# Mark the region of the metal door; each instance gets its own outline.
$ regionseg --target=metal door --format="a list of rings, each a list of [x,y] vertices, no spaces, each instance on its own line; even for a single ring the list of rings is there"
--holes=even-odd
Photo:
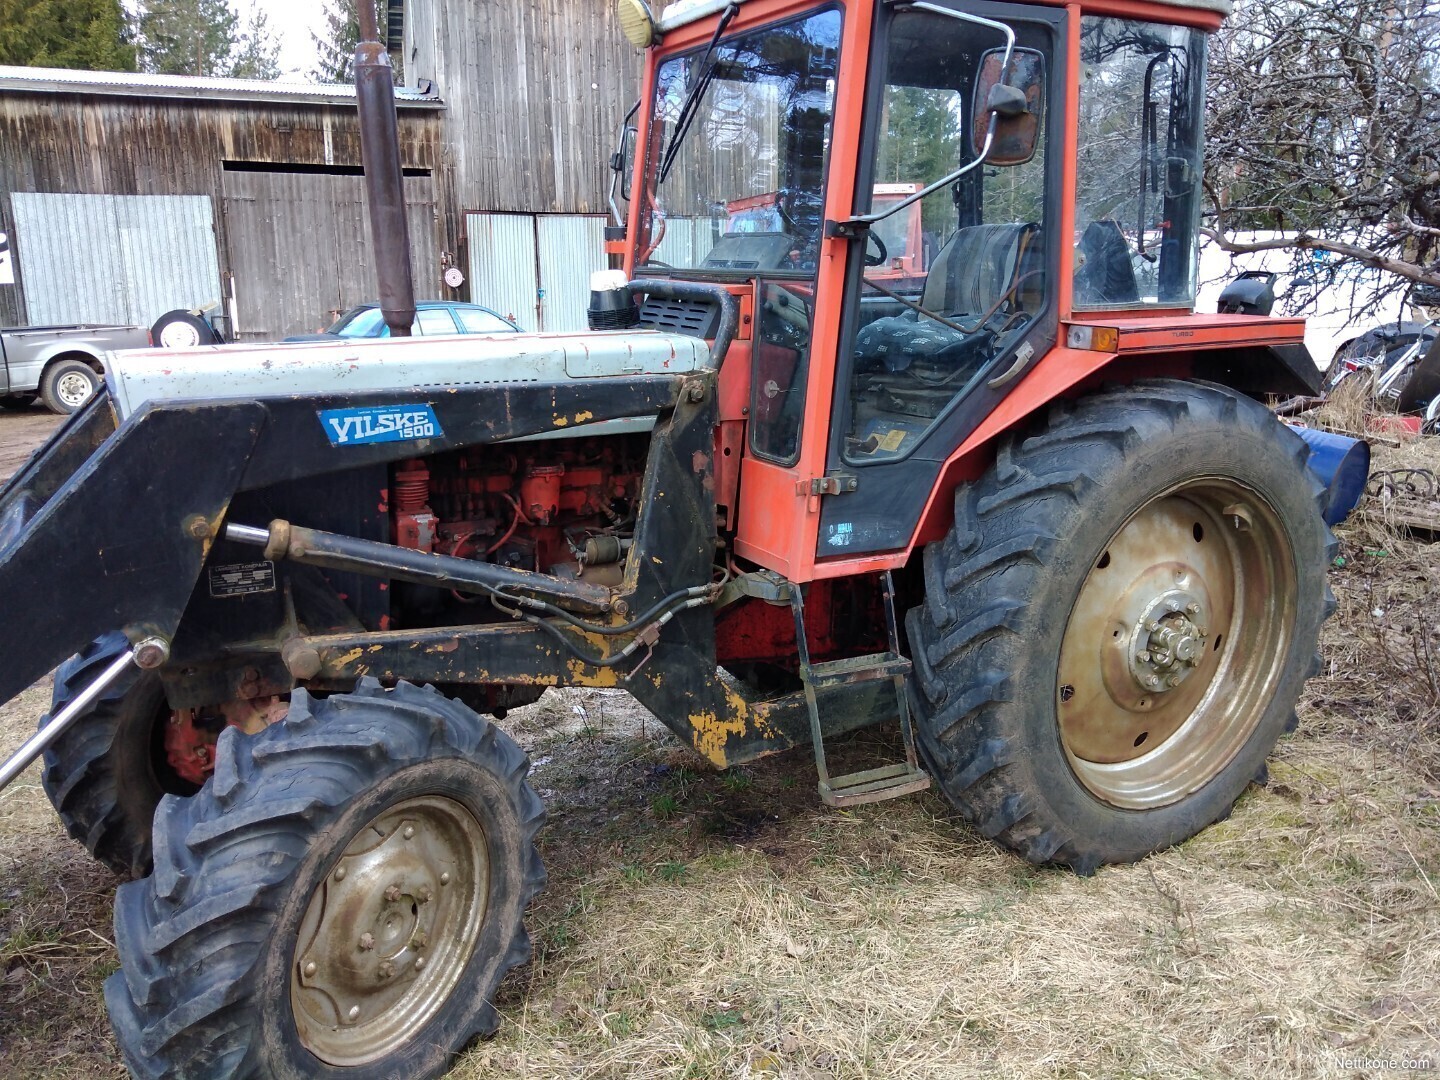
[[[14,192],[11,196],[15,225],[12,242],[23,272],[26,316],[30,326],[82,322],[148,325],[170,309],[201,307],[222,299],[210,196],[64,194]]]
[[[516,323],[523,330],[532,332],[540,329],[537,238],[534,215],[525,214],[491,213],[466,213],[466,221],[471,301],[489,308]]]

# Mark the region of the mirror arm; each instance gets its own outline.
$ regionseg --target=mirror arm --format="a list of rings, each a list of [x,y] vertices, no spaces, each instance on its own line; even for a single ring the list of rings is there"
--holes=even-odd
[[[983,148],[974,160],[882,211],[852,217],[839,221],[826,221],[825,236],[847,239],[859,239],[875,224],[956,181],[983,163],[988,156],[997,130],[998,117],[993,111],[990,117]],[[1013,29],[1005,23],[968,13],[957,11],[920,0],[902,3],[905,10],[920,10],[992,29],[1002,34],[1006,43],[1001,68],[1002,83],[1009,70],[1015,46],[1015,35]]]
[[[852,217],[839,221],[827,222],[825,235],[851,239],[859,238],[874,224],[891,216],[903,209],[939,190],[952,184],[975,168],[983,164],[991,149],[997,125],[997,118],[992,114],[982,151],[978,157],[951,173],[881,211]]]
[[[618,134],[617,148],[611,158],[612,176],[608,194],[608,203],[617,226],[623,226],[627,223],[618,206],[616,195],[625,165],[624,159],[625,144],[630,122],[639,109],[641,102],[638,98],[621,122]]]

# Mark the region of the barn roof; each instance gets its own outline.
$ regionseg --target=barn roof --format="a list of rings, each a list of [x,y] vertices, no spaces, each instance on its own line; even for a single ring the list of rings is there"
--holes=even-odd
[[[286,78],[270,81],[12,66],[0,65],[0,91],[149,97],[175,99],[207,99],[258,103],[354,104],[356,97],[354,85],[314,82],[296,78]],[[419,88],[397,86],[394,93],[398,107],[440,107],[443,103],[429,81],[423,79]]]

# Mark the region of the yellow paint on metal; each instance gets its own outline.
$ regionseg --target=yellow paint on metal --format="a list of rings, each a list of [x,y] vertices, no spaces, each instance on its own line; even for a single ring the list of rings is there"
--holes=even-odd
[[[725,749],[731,736],[743,735],[746,731],[750,716],[749,705],[728,686],[722,686],[728,708],[723,716],[710,709],[692,713],[689,718],[693,730],[692,739],[697,751],[719,767],[726,767],[729,763]]]

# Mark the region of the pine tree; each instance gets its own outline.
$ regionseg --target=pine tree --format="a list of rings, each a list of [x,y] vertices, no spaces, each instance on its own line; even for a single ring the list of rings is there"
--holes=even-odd
[[[227,75],[230,70],[230,57],[237,44],[238,16],[225,0],[146,0],[138,19],[140,58],[142,70],[162,74],[204,76]]]
[[[232,56],[229,73],[231,77],[260,80],[273,80],[280,77],[279,56],[279,46],[269,30],[267,17],[263,11],[256,7],[244,32],[239,38]]]
[[[136,50],[130,41],[120,0],[0,0],[0,64],[96,70],[134,71],[136,67]]]
[[[311,36],[317,51],[317,63],[311,74],[315,79],[326,82],[347,83],[353,81],[353,58],[359,39],[359,24],[356,0],[327,0],[324,12],[324,34]],[[383,38],[386,29],[386,0],[377,0],[377,25]],[[400,76],[397,64],[396,79],[398,84]]]

